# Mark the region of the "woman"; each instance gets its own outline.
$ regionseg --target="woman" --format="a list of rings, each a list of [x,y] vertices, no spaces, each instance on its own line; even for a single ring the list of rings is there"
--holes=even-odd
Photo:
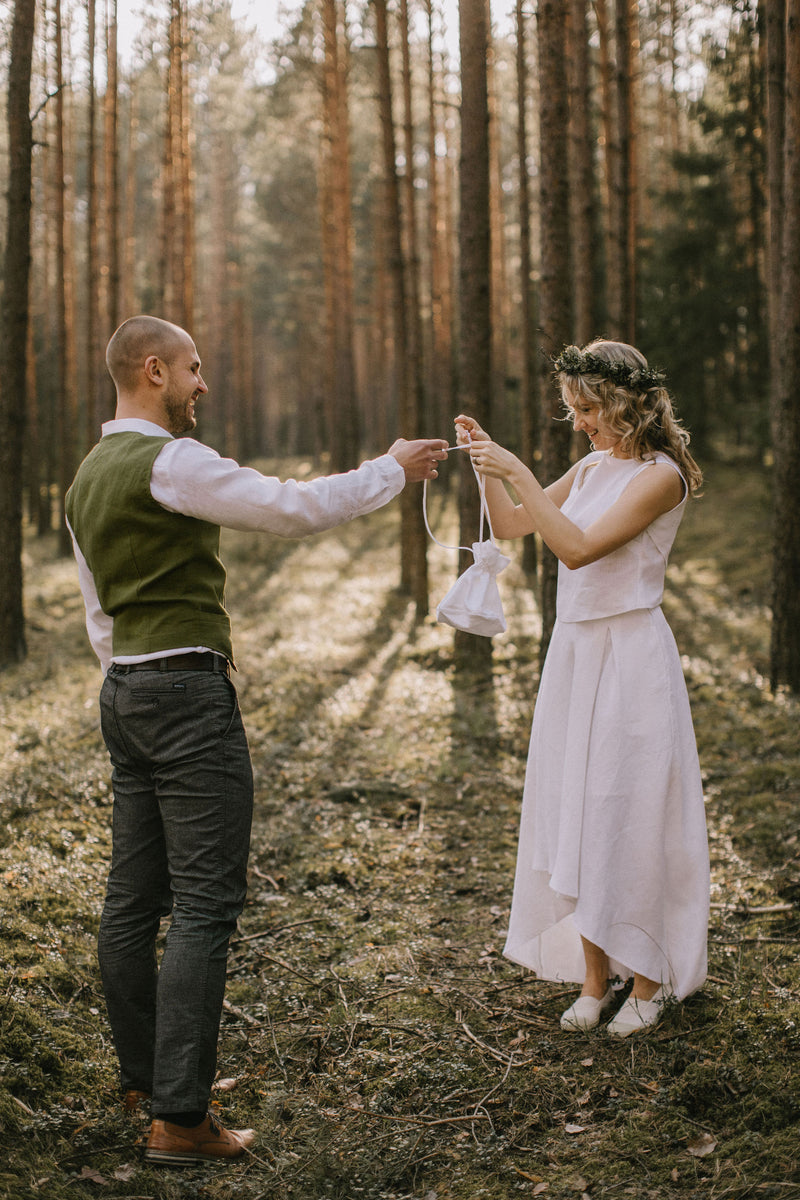
[[[525,785],[517,868],[505,955],[546,979],[582,983],[581,994],[560,1018],[564,1029],[593,1029],[614,1000],[611,981],[633,977],[631,994],[607,1027],[611,1034],[622,1037],[655,1025],[667,998],[681,1000],[701,986],[706,976],[709,868],[702,787],[687,692],[676,645],[661,609],[666,561],[689,496],[699,488],[702,474],[687,449],[688,436],[674,416],[663,378],[633,346],[600,340],[582,350],[568,346],[555,362],[556,376],[574,428],[587,434],[594,450],[545,490],[517,457],[495,443],[467,415],[455,418],[460,442],[469,440],[472,461],[486,480],[486,493],[495,536],[509,539],[536,531],[560,560],[556,619],[537,698]],[[502,482],[512,486],[520,503],[513,502]]]

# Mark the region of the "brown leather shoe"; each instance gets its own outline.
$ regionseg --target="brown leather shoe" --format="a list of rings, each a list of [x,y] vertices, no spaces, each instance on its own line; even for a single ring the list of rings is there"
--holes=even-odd
[[[149,1093],[141,1090],[132,1089],[128,1089],[123,1093],[122,1100],[122,1105],[123,1113],[126,1117],[137,1118],[142,1118],[146,1115],[144,1111],[144,1105],[148,1103],[151,1097]]]
[[[144,1155],[146,1161],[171,1165],[190,1165],[198,1162],[228,1160],[240,1157],[254,1141],[255,1131],[249,1129],[234,1131],[224,1129],[210,1113],[197,1127],[187,1128],[160,1120],[153,1120]]]

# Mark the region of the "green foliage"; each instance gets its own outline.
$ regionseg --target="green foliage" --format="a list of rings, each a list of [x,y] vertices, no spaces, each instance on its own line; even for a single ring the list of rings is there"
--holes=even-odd
[[[702,97],[691,107],[691,143],[673,158],[674,185],[654,200],[661,224],[650,232],[647,253],[642,256],[642,342],[654,361],[669,363],[669,382],[698,451],[708,454],[713,445],[741,446],[759,454],[768,446],[768,380],[766,312],[763,278],[764,194],[763,102],[760,73],[755,62],[755,15],[750,13],[733,30],[725,48],[709,43],[708,76]]]

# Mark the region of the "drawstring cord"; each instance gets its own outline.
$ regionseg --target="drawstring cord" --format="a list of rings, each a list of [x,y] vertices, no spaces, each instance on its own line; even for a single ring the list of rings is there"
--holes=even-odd
[[[479,542],[484,542],[484,521],[489,526],[489,541],[494,542],[494,536],[485,495],[485,480],[476,469],[474,462],[470,461],[479,489],[481,500],[480,511]],[[426,530],[433,541],[442,548],[450,550],[466,550],[472,552],[471,547],[451,546],[439,541],[433,533],[429,523],[427,509],[427,491],[428,479],[423,481],[423,514]],[[468,442],[445,447],[446,451],[455,450],[470,450],[471,434],[467,431]]]

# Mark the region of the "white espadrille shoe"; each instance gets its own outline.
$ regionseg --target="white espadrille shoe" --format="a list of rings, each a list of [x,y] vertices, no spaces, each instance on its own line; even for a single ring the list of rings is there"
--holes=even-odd
[[[654,1027],[660,1019],[665,1002],[671,997],[662,985],[650,1000],[628,998],[606,1028],[610,1035],[621,1038]]]
[[[562,1029],[573,1031],[578,1030],[588,1030],[597,1026],[603,1012],[612,1004],[614,996],[613,989],[609,987],[604,996],[600,999],[588,995],[579,997],[561,1016],[560,1023]]]

